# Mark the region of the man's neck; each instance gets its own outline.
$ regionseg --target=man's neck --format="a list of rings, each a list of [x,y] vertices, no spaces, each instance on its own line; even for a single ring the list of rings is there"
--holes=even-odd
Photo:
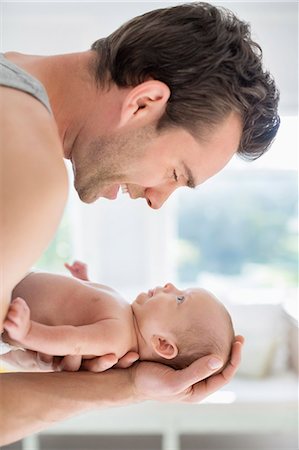
[[[85,52],[48,56],[26,55],[20,53],[10,52],[6,53],[5,57],[39,80],[46,90],[58,129],[59,136],[62,142],[65,158],[69,159],[73,143],[77,136],[82,121],[82,117],[85,113],[84,108],[89,108],[90,102],[87,97],[89,92],[89,87],[92,83],[92,77],[88,70],[92,56],[92,51]]]

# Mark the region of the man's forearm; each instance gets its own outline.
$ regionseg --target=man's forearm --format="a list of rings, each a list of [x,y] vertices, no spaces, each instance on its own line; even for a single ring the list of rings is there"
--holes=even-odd
[[[98,374],[87,372],[68,373],[68,372],[42,374],[28,373],[2,374],[0,378],[1,407],[0,430],[0,446],[19,440],[25,436],[39,431],[50,426],[53,422],[58,422],[78,413],[97,408],[118,406],[139,401],[133,389],[130,370],[120,369],[112,369],[106,372]]]

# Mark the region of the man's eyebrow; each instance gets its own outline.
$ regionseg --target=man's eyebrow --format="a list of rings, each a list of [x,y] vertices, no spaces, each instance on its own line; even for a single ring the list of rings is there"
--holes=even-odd
[[[196,188],[196,184],[192,173],[189,167],[183,162],[183,165],[187,180],[187,181],[186,185],[190,188],[194,189]]]

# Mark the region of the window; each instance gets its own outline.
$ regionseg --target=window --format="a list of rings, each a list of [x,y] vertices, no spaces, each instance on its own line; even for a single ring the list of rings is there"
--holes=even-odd
[[[217,284],[233,290],[238,286],[257,288],[296,288],[298,279],[297,266],[297,184],[296,159],[297,121],[295,117],[282,118],[282,125],[275,142],[268,153],[255,162],[246,162],[236,158],[225,170],[192,192],[181,191],[178,196],[178,234],[176,242],[177,256],[177,276],[181,283]]]
[[[179,197],[178,231],[179,241],[178,277],[180,281],[194,281],[202,274],[206,272],[223,276],[250,277],[254,284],[265,286],[281,285],[290,286],[296,285],[297,280],[296,233],[297,204],[296,185],[297,180],[295,171],[278,170],[240,171],[231,170],[217,176],[215,180],[191,196],[185,192]]]

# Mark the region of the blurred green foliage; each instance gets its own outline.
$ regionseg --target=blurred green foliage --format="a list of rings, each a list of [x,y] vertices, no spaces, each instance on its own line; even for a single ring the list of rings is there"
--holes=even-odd
[[[268,271],[272,269],[273,273],[278,273],[284,278],[286,285],[297,285],[298,272],[297,245],[297,214],[298,208],[297,185],[297,175],[295,171],[249,170],[230,171],[218,175],[198,188],[192,193],[184,191],[179,196],[179,207],[178,230],[179,236],[179,257],[178,277],[182,282],[195,281],[200,271],[231,275],[240,274],[246,265],[267,266]],[[186,247],[193,248],[198,257],[186,259],[183,255]]]
[[[71,226],[69,217],[68,208],[66,208],[63,217],[55,235],[53,239],[48,247],[41,257],[34,266],[34,267],[38,269],[56,273],[62,272],[64,268],[64,262],[69,261],[72,255],[71,244]]]

